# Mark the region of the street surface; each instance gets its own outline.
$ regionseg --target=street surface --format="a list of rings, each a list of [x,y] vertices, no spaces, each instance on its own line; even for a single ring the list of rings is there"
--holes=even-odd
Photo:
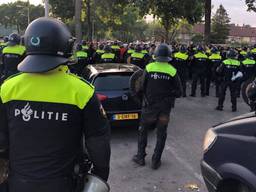
[[[229,119],[236,116],[249,112],[249,107],[243,102],[241,98],[238,99],[238,112],[232,114],[231,109],[230,94],[228,90],[223,112],[214,110],[217,104],[217,98],[211,96],[203,98],[199,97],[194,98],[190,97],[179,99],[176,103],[176,108],[172,111],[168,131],[168,136],[162,160],[162,166],[157,170],[150,169],[151,158],[154,148],[156,135],[155,131],[150,131],[147,152],[146,163],[146,167],[139,167],[131,161],[132,157],[136,153],[137,139],[137,131],[133,128],[120,128],[112,130],[112,146],[111,169],[109,182],[111,187],[111,192],[187,192],[194,191],[207,192],[200,170],[200,161],[202,157],[202,145],[204,136],[206,132],[211,126]],[[211,95],[214,95],[212,90]]]

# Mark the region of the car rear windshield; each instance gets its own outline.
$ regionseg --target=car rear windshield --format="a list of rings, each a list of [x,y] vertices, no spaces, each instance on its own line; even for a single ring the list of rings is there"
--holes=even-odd
[[[123,90],[128,90],[129,88],[129,81],[131,74],[132,73],[121,73],[123,74],[117,73],[119,74],[103,74],[99,76],[95,79],[93,84],[94,84],[96,91],[106,91]]]

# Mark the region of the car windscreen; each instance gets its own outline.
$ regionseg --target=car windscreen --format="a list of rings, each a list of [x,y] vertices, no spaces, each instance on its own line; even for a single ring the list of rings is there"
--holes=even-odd
[[[104,74],[97,76],[93,83],[95,87],[96,91],[109,91],[124,90],[128,90],[129,88],[129,82],[130,76],[133,74],[129,73],[119,73],[115,74]]]

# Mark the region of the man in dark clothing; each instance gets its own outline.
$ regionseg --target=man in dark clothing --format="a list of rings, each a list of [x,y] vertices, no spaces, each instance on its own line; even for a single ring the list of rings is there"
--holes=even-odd
[[[113,53],[111,47],[108,45],[107,44],[104,48],[104,52],[101,56],[101,63],[116,63],[117,61],[116,55]]]
[[[17,67],[20,62],[24,59],[26,51],[25,47],[21,45],[20,44],[21,39],[19,35],[15,33],[11,33],[9,37],[7,46],[3,49],[2,53],[3,71],[4,79],[8,78],[8,77],[17,73],[18,73]]]
[[[144,69],[147,63],[146,57],[148,57],[145,54],[141,53],[142,49],[140,45],[136,45],[135,50],[131,55],[130,59],[130,63],[135,65],[141,68],[142,69]]]
[[[183,97],[186,97],[186,92],[188,76],[189,71],[188,64],[189,55],[187,54],[187,50],[185,46],[182,45],[180,48],[179,52],[175,53],[174,56],[173,65],[177,70],[178,74],[181,79],[182,86],[183,90]]]
[[[219,92],[219,86],[220,82],[219,81],[219,77],[216,73],[216,71],[217,67],[221,64],[222,60],[222,58],[218,51],[219,50],[215,47],[213,47],[211,51],[211,55],[209,56],[209,60],[207,64],[207,69],[206,86],[206,96],[209,96],[210,90],[210,86],[213,80],[214,82],[215,80],[216,92],[216,96],[218,96]]]
[[[226,92],[227,88],[229,88],[231,93],[231,97],[232,109],[233,112],[237,111],[237,91],[239,87],[239,81],[243,76],[242,72],[241,74],[241,69],[240,62],[236,59],[237,55],[236,51],[232,49],[230,49],[227,54],[227,59],[223,61],[221,65],[217,68],[217,73],[222,76],[222,81],[220,87],[220,93],[219,98],[218,105],[215,109],[221,111],[223,110],[223,106],[225,99]]]
[[[152,157],[152,163],[151,165],[152,169],[158,169],[161,164],[161,158],[167,136],[167,130],[171,109],[174,106],[175,98],[182,96],[182,89],[180,80],[176,70],[173,66],[169,64],[171,52],[167,44],[161,44],[157,49],[155,53],[156,58],[156,62],[148,64],[144,72],[144,76],[143,91],[144,95],[141,122],[141,127],[139,128],[138,145],[138,149],[137,154],[133,157],[133,161],[141,166],[145,165],[145,161],[147,141],[147,132],[150,127],[156,126],[157,130],[157,140],[153,156]]]
[[[206,74],[208,57],[204,52],[204,50],[202,46],[198,46],[197,51],[197,52],[193,57],[191,69],[192,71],[192,86],[191,95],[189,96],[196,97],[197,81],[200,80],[201,92],[201,96],[204,97],[205,95],[205,87],[206,83],[205,82],[206,78]]]
[[[78,190],[72,185],[77,182],[74,179],[74,170],[81,156],[82,141],[83,135],[87,152],[93,165],[92,173],[106,181],[109,175],[110,143],[109,126],[101,106],[95,94],[94,87],[84,80],[74,75],[66,73],[65,66],[68,62],[68,58],[72,55],[72,48],[75,40],[71,35],[66,26],[60,21],[56,19],[46,18],[39,18],[31,23],[28,27],[24,37],[27,50],[27,57],[18,65],[18,69],[21,73],[6,80],[1,87],[0,98],[0,152],[8,152],[9,166],[10,167],[8,180],[9,192],[72,192]]]

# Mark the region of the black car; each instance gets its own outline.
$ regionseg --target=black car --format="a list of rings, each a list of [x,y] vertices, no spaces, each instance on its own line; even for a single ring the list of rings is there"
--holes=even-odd
[[[112,64],[106,63],[108,64],[96,64],[87,66],[86,70],[86,77],[95,87],[96,93],[104,108],[106,112],[111,125],[118,126],[132,126],[137,127],[139,124],[139,120],[141,111],[141,107],[131,95],[129,87],[129,83],[131,75],[136,71],[140,69],[137,66],[129,64],[118,64],[116,63]]]
[[[202,174],[208,189],[211,192],[256,192],[256,117],[255,112],[253,112],[230,120],[215,126],[213,128],[209,129],[205,137],[204,146],[204,156],[201,165]]]

